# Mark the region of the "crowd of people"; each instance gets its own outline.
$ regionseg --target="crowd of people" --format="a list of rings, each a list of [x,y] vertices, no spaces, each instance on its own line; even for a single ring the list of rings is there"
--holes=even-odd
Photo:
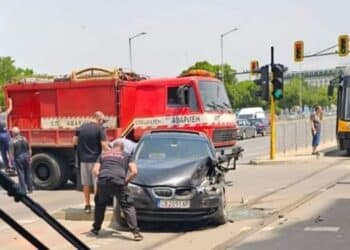
[[[83,186],[83,190],[85,202],[85,207],[84,209],[86,213],[91,213],[90,193],[93,187],[95,205],[94,216],[94,222],[91,230],[91,234],[98,235],[104,219],[105,209],[111,198],[116,197],[126,218],[126,221],[136,241],[142,240],[143,236],[140,233],[137,223],[136,211],[133,205],[133,199],[130,195],[127,186],[137,175],[137,166],[132,157],[136,144],[129,140],[124,138],[118,138],[109,144],[104,130],[102,125],[106,122],[103,112],[97,111],[95,114],[95,121],[84,124],[76,130],[76,134],[73,138],[73,144],[77,145],[77,149],[80,165],[81,182]]]
[[[92,213],[90,198],[91,192],[93,190],[95,203],[94,216],[94,222],[92,226],[91,233],[95,235],[99,234],[104,218],[105,209],[111,199],[116,197],[126,218],[126,221],[137,242],[144,238],[140,233],[137,223],[136,211],[133,205],[133,200],[128,191],[127,185],[137,174],[137,167],[132,158],[133,152],[136,147],[136,143],[125,138],[118,138],[110,143],[108,143],[105,131],[103,125],[106,121],[104,114],[98,110],[94,115],[94,121],[84,124],[76,130],[76,134],[73,138],[73,142],[76,146],[80,164],[80,173],[85,203],[85,213]],[[8,109],[0,114],[0,134],[1,166],[4,172],[10,176],[18,176],[19,189],[24,194],[29,194],[33,192],[33,188],[31,170],[31,148],[26,138],[22,135],[19,127],[12,127],[9,132],[7,125],[8,116],[12,110],[12,100],[8,98]]]

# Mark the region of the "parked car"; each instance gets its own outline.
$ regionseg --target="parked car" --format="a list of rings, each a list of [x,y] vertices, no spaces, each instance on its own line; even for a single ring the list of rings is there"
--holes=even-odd
[[[139,220],[152,222],[159,221],[181,221],[186,222],[206,220],[212,221],[216,224],[224,224],[226,220],[225,204],[226,206],[224,173],[230,168],[223,167],[223,156],[217,158],[215,154],[215,149],[212,143],[205,134],[198,132],[180,132],[158,131],[146,134],[139,142],[134,155],[138,168],[138,175],[129,185],[129,189],[132,195]],[[116,219],[119,224],[125,224],[125,219],[120,209],[117,205],[116,212]]]
[[[255,126],[257,133],[257,134],[261,134],[259,135],[264,136],[269,133],[269,121],[266,119],[253,119],[249,120],[252,125]]]
[[[238,138],[242,140],[248,138],[253,138],[257,136],[257,130],[254,124],[253,126],[247,119],[238,119],[237,122],[239,128],[237,132],[237,138]]]
[[[238,119],[255,119],[257,118],[262,119],[266,119],[266,116],[264,111],[262,107],[251,107],[247,108],[243,108],[239,111],[238,115]]]

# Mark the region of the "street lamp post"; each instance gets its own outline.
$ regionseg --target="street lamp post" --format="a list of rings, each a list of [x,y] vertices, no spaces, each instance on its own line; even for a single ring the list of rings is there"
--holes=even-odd
[[[130,37],[129,38],[129,64],[131,72],[133,68],[132,61],[132,39],[133,39],[140,36],[148,34],[145,32],[141,32],[139,33],[138,33]]]
[[[221,73],[222,81],[224,81],[224,57],[223,52],[224,54],[223,49],[223,38],[227,35],[233,32],[238,30],[239,29],[235,27],[235,28],[232,29],[220,35],[220,40],[221,44],[220,42],[221,48]]]

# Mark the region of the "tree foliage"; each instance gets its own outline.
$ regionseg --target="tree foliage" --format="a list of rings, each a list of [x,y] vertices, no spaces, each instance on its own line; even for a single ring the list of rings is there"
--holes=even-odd
[[[294,106],[299,106],[299,96],[301,91],[302,99],[302,105],[313,106],[317,104],[323,106],[328,106],[336,103],[336,96],[328,97],[327,90],[327,86],[322,86],[318,87],[310,85],[303,79],[298,78],[294,78],[284,85],[284,95],[283,99],[279,103],[280,108],[290,108]]]
[[[33,71],[32,69],[16,67],[15,64],[15,60],[14,60],[10,57],[0,57],[0,83],[1,89],[6,83],[15,82],[26,77],[32,76],[34,72]],[[3,103],[4,95],[3,91],[1,91],[0,94],[0,103]]]

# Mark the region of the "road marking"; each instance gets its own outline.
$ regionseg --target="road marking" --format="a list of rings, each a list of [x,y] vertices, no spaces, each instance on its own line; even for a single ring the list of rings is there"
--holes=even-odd
[[[267,231],[271,231],[275,228],[273,227],[269,226],[264,228],[260,231],[269,232]]]
[[[341,227],[306,227],[305,226],[304,231],[317,232],[338,232],[340,228]]]
[[[96,245],[92,244],[90,245],[89,246],[89,247],[94,248],[100,248],[100,245]]]
[[[248,226],[244,227],[239,230],[242,232],[251,230],[252,228]]]

